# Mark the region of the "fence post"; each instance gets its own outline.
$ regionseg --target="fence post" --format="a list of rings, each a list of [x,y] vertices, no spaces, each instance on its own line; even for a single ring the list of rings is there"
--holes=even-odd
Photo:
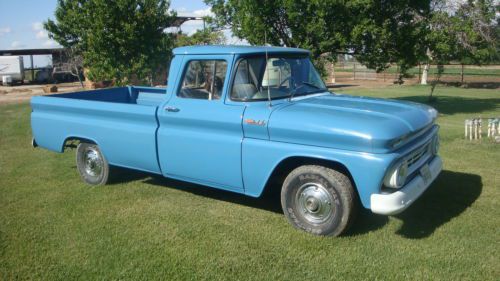
[[[357,79],[356,78],[356,62],[354,62],[353,67],[353,80]]]
[[[35,73],[34,70],[33,55],[30,55],[31,72],[31,79],[30,79],[31,81],[29,82],[34,82],[35,80],[35,75],[34,77]]]

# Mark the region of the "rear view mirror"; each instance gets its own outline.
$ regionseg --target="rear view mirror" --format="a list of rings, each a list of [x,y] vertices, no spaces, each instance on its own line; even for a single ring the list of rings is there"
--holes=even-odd
[[[283,65],[285,65],[285,61],[284,61],[280,59],[278,60],[276,60],[272,61],[272,65],[275,67],[285,66]]]

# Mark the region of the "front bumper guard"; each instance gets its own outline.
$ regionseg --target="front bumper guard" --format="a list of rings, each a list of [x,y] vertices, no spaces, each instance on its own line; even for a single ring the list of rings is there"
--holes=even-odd
[[[427,189],[438,176],[442,169],[442,161],[439,156],[435,156],[433,160],[429,164],[430,177],[427,181],[419,174],[402,188],[392,193],[386,194],[372,194],[370,198],[371,211],[376,214],[389,215],[394,215],[402,212],[421,196],[423,192]]]

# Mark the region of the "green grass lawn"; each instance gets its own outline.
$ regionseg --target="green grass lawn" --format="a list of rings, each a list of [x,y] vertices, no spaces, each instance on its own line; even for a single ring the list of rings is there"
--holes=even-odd
[[[271,200],[272,196],[261,199],[253,199],[230,193],[133,172],[125,172],[119,181],[103,187],[89,187],[82,183],[75,168],[74,151],[58,154],[30,147],[29,104],[0,106],[0,280],[21,279],[48,280],[155,280],[403,280],[500,280],[500,176],[500,146],[487,140],[470,142],[463,139],[463,122],[464,118],[500,116],[500,92],[493,90],[438,87],[436,91],[439,100],[432,104],[440,111],[441,139],[441,152],[444,162],[444,171],[426,193],[404,213],[395,217],[380,216],[362,212],[347,235],[337,238],[316,237],[294,229],[287,222],[280,210],[279,202]],[[417,86],[392,86],[388,88],[368,90],[347,89],[338,91],[351,94],[424,101],[429,88]]]

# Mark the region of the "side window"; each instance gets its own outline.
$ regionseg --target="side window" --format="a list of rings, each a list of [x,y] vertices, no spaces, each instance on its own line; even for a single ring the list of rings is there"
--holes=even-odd
[[[221,98],[223,88],[227,69],[227,63],[222,60],[195,60],[189,62],[182,81],[181,88],[178,94],[179,97],[186,98],[200,99],[213,100],[217,100]]]
[[[249,100],[253,98],[258,92],[259,86],[259,73],[265,62],[265,59],[261,58],[250,58],[248,59],[244,59],[239,62],[235,76],[231,92],[231,99],[241,101]]]

